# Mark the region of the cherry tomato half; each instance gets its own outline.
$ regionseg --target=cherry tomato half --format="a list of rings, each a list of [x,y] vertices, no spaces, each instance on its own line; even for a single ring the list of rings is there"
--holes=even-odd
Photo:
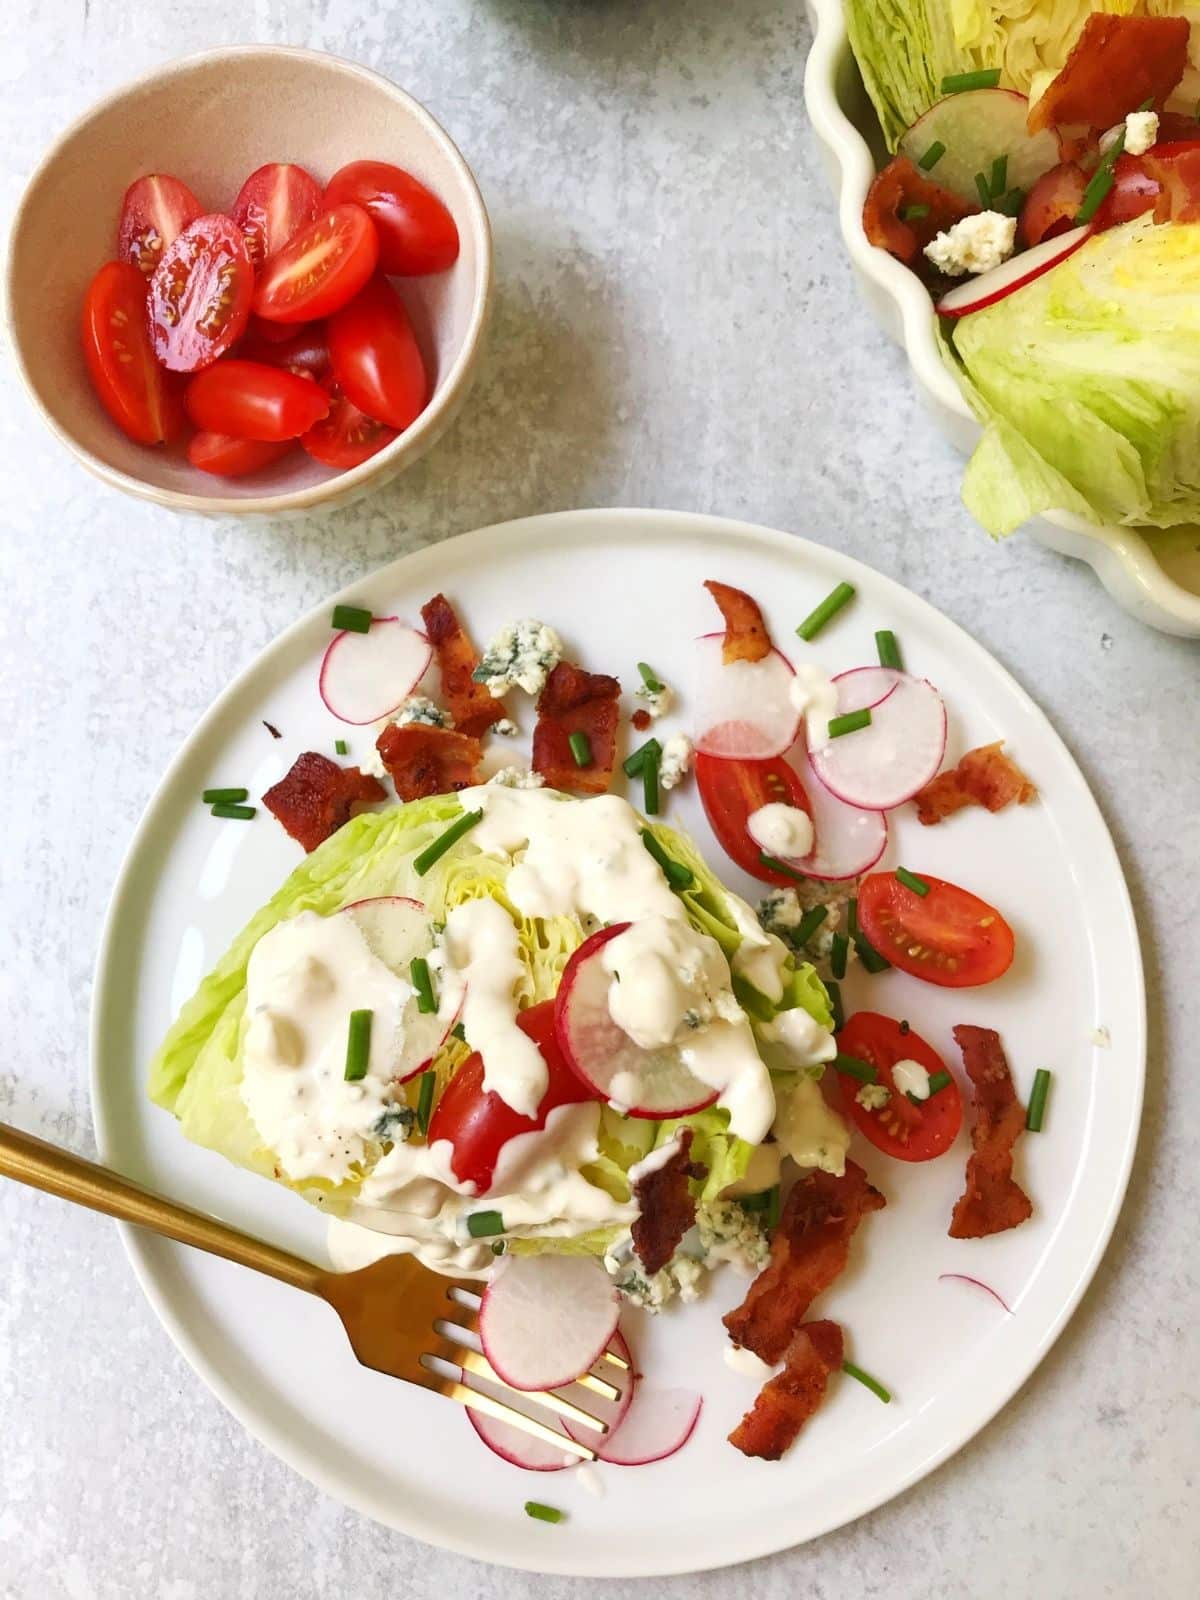
[[[347,398],[367,415],[400,431],[408,427],[426,406],[429,387],[423,359],[404,305],[397,293],[383,277],[376,277],[347,305],[328,319],[327,332],[334,379]]]
[[[329,352],[324,324],[319,322],[305,325],[271,324],[253,317],[250,326],[236,353],[238,358],[280,367],[310,377],[328,387],[332,380]],[[284,338],[276,336],[282,331]],[[271,328],[272,334],[264,333]]]
[[[497,1094],[483,1090],[483,1061],[478,1052],[469,1057],[453,1075],[435,1109],[428,1128],[428,1143],[449,1139],[452,1146],[451,1167],[459,1181],[475,1183],[478,1195],[488,1192],[502,1147],[516,1136],[543,1128],[551,1112],[560,1106],[584,1102],[597,1097],[573,1072],[560,1052],[554,1033],[554,1001],[547,1001],[519,1013],[516,1024],[537,1046],[549,1070],[549,1084],[534,1119],[514,1111]]]
[[[438,273],[452,266],[459,253],[459,234],[453,217],[444,204],[421,183],[404,170],[384,162],[365,160],[350,163],[336,172],[326,188],[324,202],[327,207],[353,201],[369,212],[379,233],[381,269],[386,273],[404,276]]]
[[[254,293],[253,308],[260,317],[277,322],[303,322],[323,317],[341,308],[356,295],[374,272],[379,252],[378,235],[369,215],[358,205],[344,204],[325,210],[317,219],[301,229],[264,264]]]
[[[1014,953],[1014,936],[1011,927],[994,907],[962,888],[926,874],[920,874],[929,891],[924,897],[900,882],[892,871],[868,874],[858,890],[858,922],[868,941],[898,969],[941,987],[965,987],[985,985],[1000,977],[1011,965]]]
[[[300,444],[311,457],[325,465],[342,470],[358,465],[377,453],[398,436],[395,430],[369,417],[336,390],[331,397],[330,409],[327,415],[300,437]]]
[[[118,257],[135,265],[147,280],[152,276],[165,251],[185,228],[203,214],[204,208],[194,194],[181,180],[167,174],[150,174],[135,181],[125,192],[118,227]]]
[[[249,258],[256,271],[303,227],[315,221],[322,209],[321,188],[305,169],[292,163],[269,163],[259,168],[245,180],[229,214],[244,234]]]
[[[148,305],[151,339],[157,359],[171,371],[195,372],[211,364],[241,336],[248,320],[253,289],[253,274],[240,230],[226,217],[214,214],[200,217],[187,226],[164,252],[151,280]]]
[[[844,1109],[857,1127],[880,1151],[899,1159],[916,1163],[940,1156],[953,1144],[962,1122],[963,1112],[960,1089],[951,1075],[951,1082],[922,1101],[913,1101],[896,1089],[891,1069],[901,1060],[912,1060],[923,1066],[931,1077],[947,1068],[938,1053],[908,1026],[878,1013],[863,1011],[851,1016],[837,1036],[838,1049],[875,1067],[879,1085],[890,1091],[887,1103],[878,1109],[863,1105],[857,1097],[864,1085],[848,1074],[836,1073]]]
[[[706,816],[721,846],[736,864],[757,880],[775,885],[795,887],[796,880],[761,864],[761,847],[750,836],[747,825],[750,814],[764,805],[777,802],[793,806],[811,815],[811,807],[798,774],[781,756],[763,761],[730,760],[700,753],[695,756],[694,771]]]
[[[84,356],[92,384],[103,407],[126,435],[142,444],[157,444],[177,436],[183,425],[182,405],[171,379],[155,359],[146,319],[146,282],[138,268],[128,262],[110,262],[100,269],[88,288],[84,301],[81,332]]]
[[[297,438],[327,414],[331,402],[325,390],[310,378],[258,362],[230,359],[199,373],[188,385],[184,402],[193,425],[204,431],[231,435],[244,440],[279,441]]]
[[[291,448],[291,440],[269,441],[238,438],[220,433],[201,431],[193,435],[187,446],[188,460],[200,470],[220,477],[235,478],[248,475],[274,463]]]
[[[1157,179],[1151,175],[1142,159],[1122,154],[1113,165],[1113,183],[1096,213],[1095,222],[1097,229],[1107,229],[1132,220],[1155,208],[1161,192],[1161,187]]]

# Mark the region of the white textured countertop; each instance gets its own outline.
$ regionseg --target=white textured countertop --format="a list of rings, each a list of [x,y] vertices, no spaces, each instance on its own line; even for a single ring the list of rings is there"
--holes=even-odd
[[[1126,1209],[1099,1277],[1049,1360],[991,1427],[949,1464],[885,1509],[806,1548],[741,1571],[654,1582],[655,1594],[840,1597],[1180,1597],[1199,1592],[1196,1043],[1199,1037],[1197,650],[1145,630],[1115,608],[1089,571],[1020,540],[993,548],[958,505],[958,465],[915,408],[901,362],[858,306],[800,100],[807,35],[798,4],[718,0],[268,0],[184,0],[168,8],[120,0],[11,0],[0,20],[0,118],[6,211],[50,137],[103,90],[175,53],[257,39],[323,47],[378,67],[432,107],[474,164],[497,231],[498,307],[488,360],[467,412],[441,447],[383,495],[345,513],[277,527],[186,522],[101,489],[65,456],[35,420],[6,365],[0,380],[0,728],[6,757],[0,795],[0,1117],[90,1154],[86,1029],[92,961],[109,890],[135,820],[168,759],[216,692],[276,631],[328,592],[411,547],[497,519],[586,504],[643,504],[727,513],[801,532],[865,559],[923,594],[980,638],[1042,703],[1079,759],[1109,819],[1133,892],[1148,962],[1151,1058],[1145,1125]],[[322,1496],[247,1437],[186,1368],[140,1295],[110,1224],[0,1181],[0,1597],[10,1600],[278,1600],[278,1596],[572,1600],[597,1586],[486,1569],[375,1527]],[[605,1595],[649,1594],[649,1585],[609,1582]]]

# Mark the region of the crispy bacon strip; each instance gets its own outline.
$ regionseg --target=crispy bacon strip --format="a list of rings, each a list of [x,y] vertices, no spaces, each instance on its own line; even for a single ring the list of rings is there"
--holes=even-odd
[[[980,208],[967,203],[923,175],[908,157],[896,156],[880,171],[873,181],[864,205],[863,224],[869,241],[910,265],[921,262],[923,249],[940,233]],[[928,206],[928,213],[906,218],[901,213],[914,206],[918,209]]]
[[[1181,143],[1150,151],[1140,159],[1150,180],[1158,184],[1158,193],[1154,201],[1154,220],[1159,223],[1168,222],[1188,223],[1200,220],[1200,146]]]
[[[482,752],[480,742],[458,730],[412,723],[387,726],[378,738],[376,747],[401,799],[409,801],[461,790],[477,782]]]
[[[967,1162],[965,1190],[955,1207],[948,1233],[953,1238],[977,1238],[1010,1229],[1030,1218],[1033,1204],[1012,1178],[1014,1144],[1025,1126],[1025,1111],[1016,1096],[1010,1070],[997,1032],[972,1025],[958,1025],[951,1030],[963,1054],[965,1068],[974,1085],[976,1118],[972,1133],[973,1151]]]
[[[503,701],[492,696],[485,685],[475,682],[472,675],[479,662],[478,653],[449,602],[440,592],[422,607],[421,613],[427,635],[434,650],[441,677],[443,694],[458,731],[477,739],[507,714]]]
[[[1031,134],[1057,125],[1085,124],[1093,128],[1108,129],[1147,100],[1160,110],[1186,70],[1190,24],[1186,17],[1119,16],[1103,13],[1090,14],[1062,69],[1030,109],[1027,123]]]
[[[863,1216],[886,1205],[884,1197],[870,1184],[862,1168],[848,1160],[842,1177],[815,1170],[797,1181],[791,1190],[772,1241],[770,1259],[750,1287],[742,1304],[722,1319],[733,1341],[773,1365],[780,1360],[814,1299],[836,1279],[847,1265],[851,1240]]]
[[[842,1367],[844,1343],[840,1325],[824,1319],[801,1325],[788,1347],[784,1369],[766,1382],[750,1410],[729,1436],[729,1441],[745,1455],[768,1460],[780,1459],[821,1404],[830,1374]]]
[[[769,654],[772,647],[768,631],[758,604],[745,592],[714,580],[707,580],[704,585],[720,609],[726,625],[725,641],[723,647],[723,661],[727,664],[738,661],[757,661]]]
[[[263,794],[263,802],[290,835],[308,852],[313,851],[349,819],[355,806],[380,801],[386,798],[386,792],[377,779],[354,768],[343,768],[320,753],[306,752],[299,756],[287,774]]]
[[[590,673],[571,662],[560,661],[550,674],[537,703],[538,717],[532,743],[532,767],[553,787],[597,794],[607,792],[615,761],[620,683],[610,675]],[[590,764],[582,768],[574,760],[569,737],[577,732],[587,735],[592,757]]]
[[[689,1188],[689,1179],[703,1179],[708,1168],[689,1159],[693,1136],[693,1129],[681,1127],[676,1136],[676,1148],[663,1163],[634,1183],[632,1193],[640,1211],[631,1229],[634,1249],[647,1274],[655,1274],[670,1261],[680,1241],[696,1219],[696,1202]]]
[[[933,825],[967,806],[981,806],[990,812],[998,811],[1013,803],[1024,805],[1037,796],[1036,788],[1023,772],[1003,751],[1003,740],[966,752],[955,768],[940,773],[914,797],[919,821],[926,826]]]

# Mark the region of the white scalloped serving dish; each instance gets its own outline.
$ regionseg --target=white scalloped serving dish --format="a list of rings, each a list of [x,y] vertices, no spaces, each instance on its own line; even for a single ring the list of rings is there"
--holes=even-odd
[[[841,0],[805,0],[815,36],[805,72],[806,107],[823,150],[837,202],[841,232],[867,305],[884,331],[905,349],[921,400],[947,439],[965,454],[973,449],[981,430],[951,373],[943,366],[935,340],[936,325],[926,289],[904,265],[868,242],[861,221],[863,204],[883,149],[878,127],[849,45]],[[1057,511],[1029,523],[1027,531],[1043,545],[1089,563],[1114,599],[1141,622],[1174,635],[1200,638],[1200,531],[1155,536],[1153,544],[1134,528],[1092,525]]]

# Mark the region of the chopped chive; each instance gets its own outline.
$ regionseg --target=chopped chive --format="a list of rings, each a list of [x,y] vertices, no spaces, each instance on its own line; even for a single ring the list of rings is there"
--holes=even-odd
[[[828,726],[828,736],[832,738],[858,731],[870,725],[872,719],[870,708],[862,708],[830,719]]]
[[[464,1023],[460,1022],[456,1023],[451,1032],[452,1037],[464,1043],[466,1039]]]
[[[654,738],[650,738],[642,745],[632,752],[623,763],[623,770],[628,777],[635,778],[641,774],[645,762],[652,749],[656,756],[661,756],[661,746],[658,740]]]
[[[842,1368],[843,1372],[855,1379],[877,1396],[884,1403],[890,1403],[892,1398],[891,1393],[877,1380],[849,1361],[843,1361]]]
[[[1018,216],[1024,204],[1026,196],[1024,189],[1015,187],[1010,189],[1001,197],[993,202],[993,208],[1008,216]]]
[[[1115,180],[1111,165],[1101,164],[1091,178],[1086,188],[1083,200],[1075,217],[1075,225],[1082,225],[1092,220],[1095,214],[1113,186]]]
[[[346,739],[338,738],[335,742],[334,748],[337,755],[344,756],[348,754],[348,745]]]
[[[1148,96],[1140,103],[1136,109],[1140,114],[1151,110],[1154,104],[1154,96]]]
[[[859,932],[858,915],[858,904],[857,897],[851,896],[847,902],[847,935],[852,940],[856,940]]]
[[[651,667],[646,662],[638,662],[637,665],[639,673],[647,690],[655,694],[661,693],[664,686]]]
[[[504,1223],[501,1213],[495,1210],[484,1210],[467,1215],[466,1221],[468,1234],[474,1238],[490,1237],[504,1233]]]
[[[248,805],[225,803],[216,803],[211,808],[211,813],[214,817],[241,820],[250,820],[255,816],[257,807]]]
[[[875,633],[878,657],[881,666],[892,668],[896,670],[903,670],[903,663],[898,644],[894,634],[891,630],[880,630]]]
[[[767,1231],[773,1233],[779,1223],[781,1214],[781,1191],[779,1185],[775,1185],[769,1192],[765,1220]]]
[[[568,741],[575,764],[581,768],[591,765],[593,761],[593,754],[590,740],[587,734],[581,731],[570,733]]]
[[[1025,1125],[1027,1130],[1037,1132],[1042,1130],[1051,1074],[1047,1069],[1039,1068],[1036,1073],[1029,1101]]]
[[[838,1071],[866,1083],[877,1083],[877,1072],[873,1065],[858,1058],[838,1052],[833,1061],[833,1066]]]
[[[827,918],[828,910],[825,905],[817,905],[808,910],[802,918],[795,931],[794,938],[795,943],[799,945],[805,944]]]
[[[877,974],[889,969],[891,965],[890,961],[879,952],[875,948],[863,934],[859,933],[854,940],[855,948],[862,966],[870,974]]]
[[[1001,68],[983,69],[944,76],[941,82],[940,91],[943,96],[984,88],[993,88],[999,85]]]
[[[437,1075],[431,1070],[422,1074],[419,1083],[418,1102],[416,1112],[416,1124],[419,1132],[424,1136],[428,1130]]]
[[[922,203],[914,203],[901,208],[899,212],[900,219],[904,221],[912,221],[924,219],[930,215],[931,209],[930,205]]]
[[[414,957],[410,963],[410,977],[417,995],[418,1011],[423,1014],[434,1014],[437,1008],[433,992],[431,976],[427,960],[422,957]]]
[[[984,210],[990,209],[991,201],[991,192],[988,178],[981,172],[976,172],[974,181],[977,192]]]
[[[765,852],[760,852],[759,858],[760,864],[772,870],[794,879],[799,882],[805,882],[809,881],[804,875],[781,861]]]
[[[691,886],[694,881],[694,875],[690,868],[670,857],[649,829],[641,829],[641,837],[647,850],[663,871],[672,888],[685,888]]]
[[[898,866],[895,871],[895,876],[900,883],[923,898],[930,893],[930,885],[924,880],[902,866]]]
[[[202,794],[202,802],[207,805],[236,803],[245,801],[248,797],[248,792],[247,788],[229,787],[227,788],[212,788],[204,790]]]
[[[832,1013],[833,1029],[835,1033],[840,1032],[844,1024],[844,1013],[839,982],[832,978],[824,984],[830,1003],[830,1008]]]
[[[744,1211],[754,1213],[768,1211],[771,1191],[765,1190],[740,1197],[738,1202]]]
[[[413,859],[413,866],[418,876],[424,876],[439,859],[462,837],[482,819],[482,812],[478,810],[469,810],[457,819],[437,838]]]
[[[946,147],[942,141],[934,141],[919,159],[917,164],[920,169],[927,172],[933,169],[945,153]]]
[[[352,1010],[349,1016],[344,1074],[345,1081],[358,1081],[367,1075],[373,1012],[369,1009]]]
[[[928,1097],[930,1097],[949,1085],[953,1081],[948,1071],[942,1070],[930,1075],[928,1086]]]
[[[831,953],[831,969],[835,979],[840,980],[845,978],[849,945],[849,940],[845,934],[839,932],[833,935]]]
[[[555,1524],[563,1521],[566,1513],[556,1508],[532,1501],[526,1501],[524,1507],[526,1514],[532,1518]]]
[[[995,199],[1001,197],[1007,189],[1007,176],[1008,158],[1007,154],[1002,154],[993,161],[990,178],[990,198]]]
[[[838,611],[842,609],[856,593],[854,587],[846,582],[840,582],[796,628],[797,635],[807,642],[811,642]]]
[[[659,748],[655,741],[655,748],[647,749],[641,772],[643,783],[643,809],[646,815],[658,815],[660,811],[659,776],[660,766]]]
[[[371,611],[363,608],[342,604],[334,607],[331,620],[331,627],[336,630],[364,633],[369,632],[373,618]]]

